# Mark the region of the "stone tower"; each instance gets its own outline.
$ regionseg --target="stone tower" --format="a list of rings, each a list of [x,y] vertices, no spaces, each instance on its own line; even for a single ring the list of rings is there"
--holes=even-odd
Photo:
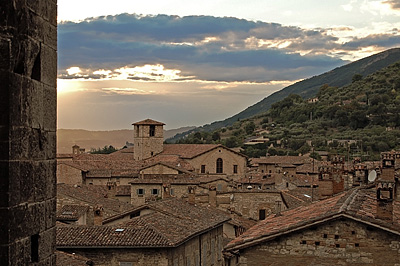
[[[57,66],[57,0],[5,0],[0,2],[0,265],[56,265],[54,252],[55,246],[56,170],[55,154],[56,150],[56,103],[57,95],[56,88]]]
[[[149,119],[147,119],[133,124],[134,128],[134,156],[135,160],[141,160],[149,158],[163,151],[163,129],[164,123],[159,122]]]

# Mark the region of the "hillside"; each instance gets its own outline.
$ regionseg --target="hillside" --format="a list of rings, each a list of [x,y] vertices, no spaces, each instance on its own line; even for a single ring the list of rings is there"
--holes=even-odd
[[[118,149],[122,148],[127,142],[133,143],[133,130],[129,130],[127,129],[123,130],[101,131],[93,131],[78,129],[57,129],[57,153],[70,153],[73,145],[78,145],[88,151],[110,145]],[[195,127],[183,127],[183,128],[167,130],[164,131],[164,139],[171,137],[182,132],[187,131]]]
[[[310,98],[315,96],[322,85],[327,84],[330,86],[341,87],[350,84],[353,76],[356,74],[361,74],[362,76],[366,76],[392,64],[400,60],[400,48],[394,48],[359,60],[334,69],[330,71],[317,76],[312,77],[296,83],[270,95],[259,102],[249,107],[243,111],[233,116],[222,121],[218,121],[198,128],[198,130],[205,131],[212,131],[219,128],[233,125],[233,123],[239,120],[248,118],[261,113],[265,112],[270,108],[272,104],[285,98],[290,94],[297,94],[305,99]]]
[[[310,102],[297,94],[291,94],[282,100],[272,104],[268,111],[248,119],[237,121],[231,126],[220,129],[213,132],[196,132],[180,142],[203,143],[209,141],[216,143],[222,143],[229,147],[242,147],[245,154],[251,157],[257,157],[267,154],[289,154],[294,155],[307,153],[313,150],[322,151],[345,156],[349,159],[357,157],[364,159],[379,159],[380,152],[400,148],[398,140],[400,136],[400,61],[365,77],[358,74],[353,75],[351,84],[339,87],[323,85],[316,94],[318,101]],[[264,143],[252,145],[243,145],[244,141],[256,137],[263,138]]]

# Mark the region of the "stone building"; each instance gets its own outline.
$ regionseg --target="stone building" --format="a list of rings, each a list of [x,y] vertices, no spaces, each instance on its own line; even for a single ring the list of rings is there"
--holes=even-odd
[[[400,203],[393,198],[381,198],[377,192],[381,189],[391,190],[379,183],[368,187],[353,189],[330,198],[308,205],[285,211],[277,215],[271,215],[228,244],[225,248],[226,265],[347,265],[396,265],[400,263],[400,224],[398,218],[400,214]]]
[[[76,184],[88,184],[105,185],[109,182],[115,182],[119,185],[128,185],[133,179],[138,178],[175,175],[177,178],[189,175],[201,177],[223,177],[236,180],[242,177],[246,174],[247,166],[247,157],[222,145],[214,144],[163,144],[163,123],[148,119],[134,123],[134,136],[135,146],[118,151],[108,155],[100,154],[80,154],[69,157],[60,156],[57,165],[57,179],[59,183]]]
[[[57,40],[57,0],[30,1],[20,0],[0,1],[0,84],[1,89],[0,106],[0,169],[1,173],[0,184],[0,265],[55,265],[54,245],[55,241],[55,191],[56,113]]]
[[[95,265],[106,265],[110,266],[131,265],[223,265],[222,248],[223,224],[230,220],[230,216],[216,210],[192,205],[184,201],[175,199],[170,199],[155,203],[153,207],[139,210],[139,215],[122,224],[110,226],[61,226],[57,228],[57,249],[86,257],[93,261]],[[140,214],[143,210],[147,213]]]

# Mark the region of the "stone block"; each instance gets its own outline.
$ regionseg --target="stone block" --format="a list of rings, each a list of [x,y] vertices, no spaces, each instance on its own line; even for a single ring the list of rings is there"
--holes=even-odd
[[[44,123],[43,121],[44,119],[43,97],[44,99],[43,90],[43,86],[40,82],[33,80],[32,83],[32,87],[26,90],[30,95],[29,94],[30,102],[30,118],[31,122],[30,126],[35,129],[41,129]]]
[[[30,161],[21,161],[20,164],[20,178],[21,186],[20,184],[21,201],[24,202],[33,202],[34,198],[34,176],[33,167]]]
[[[43,83],[55,88],[56,88],[57,70],[57,54],[56,50],[46,45],[42,44],[41,47],[41,80]]]
[[[0,69],[9,70],[11,65],[11,61],[10,63],[11,57],[11,43],[10,39],[6,38],[0,38]],[[7,83],[3,83],[1,84],[5,84]]]
[[[10,162],[9,163],[9,170],[8,174],[9,178],[9,182],[8,193],[7,192],[9,202],[9,206],[15,206],[21,203],[21,198],[20,177],[20,173],[19,162],[17,161],[12,161]]]
[[[9,243],[9,233],[8,228],[10,224],[9,225],[10,218],[9,209],[7,208],[0,207],[0,224],[3,226],[0,226],[0,236],[1,234],[0,241],[0,246],[5,244]]]
[[[22,115],[21,108],[22,110],[21,97],[21,92],[23,77],[19,75],[15,74],[10,74],[9,77],[8,82],[8,86],[7,90],[9,95],[8,94],[9,108],[7,114],[8,114],[9,122],[10,126],[21,126],[22,124]]]
[[[55,227],[40,233],[39,242],[39,258],[42,259],[47,259],[51,257],[55,250],[54,245],[55,247]]]
[[[29,155],[29,130],[23,127],[12,127],[11,133],[10,134],[9,155],[9,159],[16,160],[24,160],[28,159]]]
[[[43,126],[45,130],[52,131],[56,132],[57,124],[57,109],[55,103],[57,103],[57,91],[55,87],[47,86],[49,85],[44,85],[43,88],[43,106],[47,106],[50,108],[47,108],[46,113],[43,120]]]
[[[8,166],[8,162],[6,161],[0,161],[0,208],[3,207],[8,207],[9,205],[8,199],[9,197],[9,179],[8,170],[9,172]]]
[[[55,212],[56,214],[56,200],[54,197],[53,199],[47,200],[45,203],[45,207],[46,211],[45,216],[45,224],[46,230],[51,228],[55,227],[56,223],[56,218],[54,214]]]
[[[57,50],[57,26],[47,22],[43,25],[43,34],[44,44],[48,45],[51,48],[55,50]]]
[[[9,258],[10,254],[9,249],[9,245],[1,245],[0,243],[0,265],[10,265],[10,260]]]

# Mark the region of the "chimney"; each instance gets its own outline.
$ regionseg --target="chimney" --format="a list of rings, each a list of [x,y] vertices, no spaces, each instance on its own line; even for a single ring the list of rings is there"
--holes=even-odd
[[[171,197],[170,184],[163,184],[163,191],[162,198],[169,198]]]
[[[102,206],[96,206],[94,209],[94,223],[95,227],[97,225],[102,225],[103,220],[103,216],[104,210]]]
[[[116,198],[116,194],[117,186],[116,182],[112,182],[108,181],[106,187],[107,185],[107,198]]]
[[[195,203],[195,191],[193,187],[189,186],[188,189],[188,201],[189,203],[194,205]]]
[[[376,211],[376,218],[382,220],[393,221],[393,201],[395,198],[395,173],[394,169],[395,165],[395,158],[394,153],[390,152],[381,153],[382,164],[382,168],[381,175],[376,185],[377,200]]]
[[[210,186],[209,189],[209,204],[214,207],[217,207],[217,200],[216,191],[217,193],[215,186]]]

